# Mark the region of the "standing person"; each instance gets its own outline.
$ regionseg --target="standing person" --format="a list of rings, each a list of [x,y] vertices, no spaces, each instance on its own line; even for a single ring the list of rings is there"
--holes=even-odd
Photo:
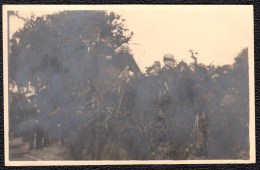
[[[140,70],[134,59],[133,55],[130,53],[130,49],[128,44],[127,43],[123,43],[122,45],[115,50],[115,56],[113,60],[114,65],[122,71],[128,66],[129,66],[129,71],[134,72],[132,73],[136,74],[140,72]]]
[[[122,45],[115,50],[115,57],[113,58],[113,62],[114,66],[120,70],[121,70],[121,75],[118,77],[122,80],[119,88],[118,95],[118,111],[129,112],[127,113],[132,113],[135,104],[136,92],[135,86],[134,77],[137,77],[140,72],[140,70],[134,59],[133,55],[130,53],[130,49],[128,44],[127,43],[123,43]]]
[[[163,56],[164,67],[163,65],[163,70],[173,70],[176,64],[176,60],[174,59],[174,55],[169,53],[168,53]]]
[[[172,101],[171,94],[172,88],[171,90],[174,74],[174,67],[176,63],[176,62],[173,55],[168,53],[163,56],[163,59],[164,65],[161,71],[160,78],[161,76],[161,83],[162,87],[159,93],[159,102],[158,106],[159,110],[158,116],[159,120],[159,126],[163,128],[166,126],[165,118],[165,114],[168,112],[169,108],[170,105]]]

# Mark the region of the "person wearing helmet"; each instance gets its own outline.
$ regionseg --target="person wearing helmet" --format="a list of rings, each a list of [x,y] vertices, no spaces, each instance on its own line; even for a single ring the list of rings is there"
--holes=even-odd
[[[168,53],[163,56],[164,66],[163,66],[161,74],[162,80],[164,83],[166,88],[169,89],[168,85],[169,86],[172,82],[172,78],[173,79],[175,73],[174,70],[176,64],[176,60],[174,59],[174,55],[169,53]]]
[[[124,53],[126,53],[130,52],[130,49],[128,44],[126,43],[124,43],[114,51],[116,52],[114,53],[119,54],[120,52]]]
[[[171,93],[174,80],[173,82],[173,80],[175,76],[174,67],[176,63],[175,58],[174,60],[174,55],[168,53],[163,56],[164,67],[161,70],[160,74],[161,88],[159,92],[158,117],[159,121],[158,126],[162,128],[165,128],[166,124],[165,117],[168,111],[172,101],[171,97]]]
[[[137,64],[134,59],[133,55],[130,53],[130,49],[128,44],[127,43],[123,43],[120,47],[116,48],[115,52],[115,56],[113,60],[114,65],[122,71],[128,66],[129,66],[129,71],[134,72],[132,73],[136,74],[140,72],[140,70]]]
[[[163,56],[163,60],[165,65],[164,67],[167,69],[171,69],[169,68],[173,69],[175,65],[175,61],[176,62],[173,55],[169,53],[168,53]]]
[[[176,60],[174,59],[174,55],[173,55],[169,53],[168,53],[163,56],[164,66],[163,66],[161,74],[162,80],[163,81],[166,83],[166,87],[167,89],[168,84],[172,82],[172,78],[174,77],[174,69],[176,64]]]
[[[130,53],[130,49],[128,44],[127,43],[123,43],[122,45],[115,50],[115,57],[113,58],[113,62],[114,66],[120,70],[121,74],[119,77],[121,80],[121,82],[118,93],[118,111],[122,111],[124,113],[132,113],[135,103],[136,92],[135,85],[134,77],[140,73],[140,70],[134,59],[133,55]]]

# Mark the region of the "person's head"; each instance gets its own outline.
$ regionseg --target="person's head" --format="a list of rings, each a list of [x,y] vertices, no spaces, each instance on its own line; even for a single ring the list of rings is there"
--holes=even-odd
[[[166,53],[163,57],[163,60],[165,64],[165,66],[169,67],[173,67],[174,66],[176,61],[175,60],[173,55],[169,53],[167,55]]]
[[[153,68],[160,69],[161,67],[160,61],[155,61],[153,65]]]
[[[159,72],[161,68],[161,65],[159,61],[155,61],[153,65],[152,64],[152,68],[149,72],[150,75],[158,75]]]
[[[129,53],[130,49],[128,44],[127,43],[123,43],[120,48],[121,48],[121,52],[124,53]]]

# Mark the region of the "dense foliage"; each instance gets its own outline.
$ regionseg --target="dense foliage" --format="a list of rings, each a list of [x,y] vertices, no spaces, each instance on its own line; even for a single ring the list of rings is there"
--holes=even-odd
[[[103,36],[110,37],[108,47],[113,50],[122,44],[129,41],[133,34],[125,28],[123,19],[118,15],[104,11],[65,11],[60,13],[41,17],[32,17],[26,21],[24,27],[15,33],[10,41],[9,68],[9,107],[10,135],[22,136],[32,144],[35,136],[50,142],[60,141],[69,148],[72,159],[100,159],[104,160],[113,159],[129,159],[136,160],[159,159],[175,160],[186,159],[249,159],[249,101],[248,66],[248,50],[244,49],[235,59],[234,64],[221,66],[205,65],[198,63],[188,64],[182,61],[175,65],[174,74],[170,75],[169,94],[170,102],[168,111],[161,117],[159,109],[158,98],[161,85],[160,78],[146,73],[141,73],[135,80],[134,88],[136,91],[135,104],[130,113],[126,110],[117,110],[117,91],[113,87],[119,87],[118,71],[105,68],[106,75],[98,79],[99,75],[93,71],[93,60],[96,55],[95,47]],[[37,149],[43,146],[40,140]],[[109,100],[105,100],[108,94]]]

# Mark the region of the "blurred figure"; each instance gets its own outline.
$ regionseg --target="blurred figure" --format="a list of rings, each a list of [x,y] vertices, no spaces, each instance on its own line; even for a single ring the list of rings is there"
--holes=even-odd
[[[154,76],[158,76],[161,70],[161,63],[159,61],[155,61],[153,65],[151,67],[147,68],[147,74],[150,75]]]
[[[163,66],[161,75],[163,84],[165,88],[165,93],[167,90],[169,94],[169,84],[172,83],[172,77],[174,73],[174,67],[176,63],[176,60],[175,60],[173,55],[168,53],[163,56],[164,66]]]
[[[164,70],[173,69],[174,68],[176,64],[176,60],[174,59],[174,55],[173,55],[169,53],[168,53],[164,55],[163,58],[164,64],[165,64],[163,68]]]
[[[173,81],[174,73],[174,67],[176,63],[176,60],[175,60],[173,55],[168,53],[163,56],[164,65],[163,67],[160,75],[161,79],[161,83],[162,87],[159,93],[159,102],[158,106],[159,110],[158,116],[159,120],[159,125],[161,128],[165,128],[166,124],[165,120],[165,116],[169,109],[169,107],[172,101],[171,96],[171,90],[170,92],[171,85]]]
[[[123,43],[121,46],[115,49],[115,56],[113,60],[114,65],[122,71],[127,67],[125,66],[129,66],[129,71],[134,72],[132,73],[136,74],[140,72],[140,70],[134,59],[133,55],[130,53],[130,49],[128,44],[127,43]]]
[[[121,71],[121,73],[119,77],[121,79],[121,83],[118,92],[118,111],[129,112],[127,113],[132,113],[135,104],[136,92],[135,81],[134,77],[137,77],[140,72],[140,70],[134,59],[133,55],[130,53],[130,49],[128,44],[127,43],[123,43],[122,45],[115,50],[115,56],[113,60],[113,65]]]

